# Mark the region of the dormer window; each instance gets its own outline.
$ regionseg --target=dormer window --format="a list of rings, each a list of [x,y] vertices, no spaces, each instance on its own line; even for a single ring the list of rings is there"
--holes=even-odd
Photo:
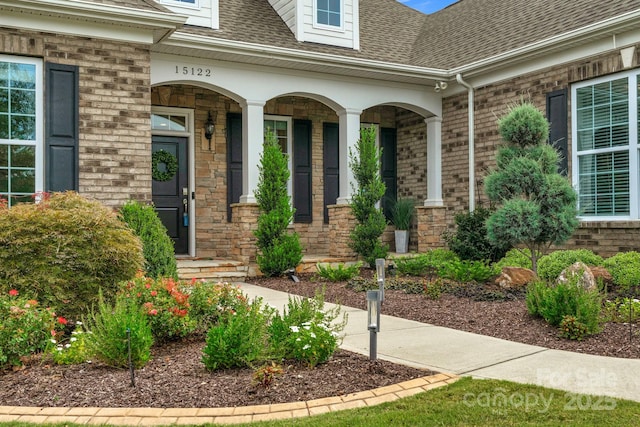
[[[315,19],[314,21],[316,25],[329,27],[335,29],[341,29],[343,26],[343,0],[316,0],[314,9],[315,15]]]

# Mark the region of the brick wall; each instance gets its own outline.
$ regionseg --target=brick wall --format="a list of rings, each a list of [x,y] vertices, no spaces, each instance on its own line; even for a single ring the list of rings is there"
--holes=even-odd
[[[509,105],[515,104],[522,99],[529,100],[544,112],[546,111],[546,93],[562,89],[570,89],[571,84],[580,81],[602,76],[623,70],[618,50],[589,59],[554,67],[506,81],[475,89],[475,142],[476,204],[487,206],[488,200],[483,191],[483,180],[489,170],[495,166],[495,150],[500,141],[497,129],[497,118],[505,113]],[[447,226],[452,227],[454,213],[468,209],[469,201],[467,96],[466,92],[443,99],[443,196],[447,212]],[[640,225],[635,221],[630,223],[609,222],[605,223],[584,223],[574,237],[563,247],[570,248],[586,248],[594,250],[604,255],[631,249],[640,250]],[[571,148],[571,137],[569,128],[569,152]],[[569,106],[569,123],[571,122],[570,105]]]
[[[151,201],[150,143],[150,54],[147,46],[46,33],[36,33],[0,28],[0,53],[6,54],[36,56],[48,62],[79,66],[80,93],[79,192],[93,197],[110,206],[118,206],[130,199]]]

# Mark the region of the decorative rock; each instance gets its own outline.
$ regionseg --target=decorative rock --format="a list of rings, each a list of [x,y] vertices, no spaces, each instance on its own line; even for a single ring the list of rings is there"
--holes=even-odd
[[[573,280],[578,276],[577,285],[588,291],[592,291],[597,290],[597,283],[593,274],[588,266],[579,261],[562,271],[556,282],[565,284]]]
[[[610,273],[606,268],[594,266],[595,267],[589,267],[591,272],[594,276],[597,284],[599,278],[600,279],[604,282],[603,283],[608,285],[613,283],[613,279]]]
[[[512,289],[522,288],[535,280],[537,275],[531,270],[526,268],[514,267],[503,267],[501,275],[494,282],[503,288]]]

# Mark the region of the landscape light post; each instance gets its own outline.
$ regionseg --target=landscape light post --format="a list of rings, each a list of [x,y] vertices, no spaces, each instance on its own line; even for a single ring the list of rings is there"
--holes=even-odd
[[[384,302],[385,297],[384,292],[385,269],[385,259],[380,259],[376,259],[376,266],[377,280],[380,293],[380,303]]]
[[[380,306],[381,302],[379,290],[368,290],[366,295],[367,303],[367,323],[370,334],[370,360],[375,361],[377,358],[377,333],[380,329]]]

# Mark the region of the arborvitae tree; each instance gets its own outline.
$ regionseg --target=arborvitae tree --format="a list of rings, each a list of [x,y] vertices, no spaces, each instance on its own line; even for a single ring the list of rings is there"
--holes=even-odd
[[[385,193],[386,188],[381,178],[380,173],[381,150],[376,146],[376,133],[374,127],[360,129],[360,138],[357,142],[355,152],[350,151],[350,166],[353,172],[356,183],[351,183],[353,194],[351,202],[352,212],[357,222],[355,227],[350,236],[351,240],[350,247],[363,258],[371,266],[375,265],[376,258],[386,258],[388,251],[388,245],[381,242],[380,237],[386,228],[386,219],[381,209],[376,206]]]
[[[501,205],[487,220],[487,230],[489,239],[496,243],[506,243],[512,246],[523,245],[530,250],[533,270],[537,271],[537,258],[553,244],[560,244],[569,239],[578,226],[576,202],[577,196],[567,179],[558,173],[559,153],[550,145],[545,143],[549,133],[549,124],[541,112],[530,103],[524,102],[511,108],[509,112],[498,121],[499,132],[506,144],[498,148],[496,158],[497,168],[485,178],[485,191],[491,201]]]
[[[257,245],[258,249],[257,262],[263,274],[267,276],[278,276],[298,265],[302,258],[302,250],[297,233],[287,234],[287,228],[293,219],[294,212],[288,193],[288,181],[290,174],[288,167],[288,157],[281,149],[272,131],[267,131],[259,167],[259,180],[255,195],[260,211],[257,228],[254,234],[257,238]]]

